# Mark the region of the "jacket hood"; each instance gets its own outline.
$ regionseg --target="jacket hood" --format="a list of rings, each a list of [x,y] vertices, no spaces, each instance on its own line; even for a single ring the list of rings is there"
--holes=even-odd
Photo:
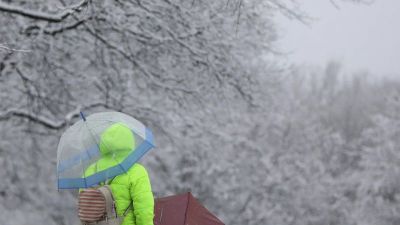
[[[133,134],[131,130],[125,125],[121,123],[115,123],[109,127],[101,134],[101,138],[99,147],[101,155],[104,156],[108,155],[125,156],[129,154],[130,152],[134,150],[135,144],[135,139]]]

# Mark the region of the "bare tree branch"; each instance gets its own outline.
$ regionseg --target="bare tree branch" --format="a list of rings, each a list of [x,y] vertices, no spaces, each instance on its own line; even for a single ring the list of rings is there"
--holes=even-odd
[[[294,19],[297,20],[306,25],[309,25],[309,20],[310,18],[304,13],[300,11],[297,11],[289,7],[280,1],[274,0],[272,0],[267,2],[274,6],[282,13],[287,17],[290,19]]]
[[[331,4],[337,9],[341,9],[340,8],[338,4],[335,0],[330,0]]]
[[[10,109],[0,114],[0,120],[5,120],[11,117],[14,117],[25,118],[29,120],[42,125],[50,129],[59,129],[63,127],[66,123],[66,121],[54,121],[42,116],[36,115],[30,112],[20,109]]]
[[[54,130],[62,129],[64,126],[68,125],[72,118],[79,116],[79,113],[81,110],[93,108],[101,106],[107,108],[107,106],[103,103],[98,102],[100,103],[95,103],[84,106],[82,106],[78,105],[76,108],[69,112],[65,115],[63,120],[55,121],[44,116],[37,115],[33,113],[23,109],[19,109],[13,108],[8,110],[4,112],[0,112],[0,121],[2,120],[6,120],[12,117],[16,117],[21,118],[28,119],[28,120],[41,125],[47,128]]]
[[[31,50],[21,49],[12,48],[2,44],[0,44],[0,49],[3,49],[9,52],[31,52]]]
[[[82,1],[76,4],[69,7],[67,7],[67,9],[60,13],[56,14],[52,14],[44,12],[41,12],[23,8],[18,6],[11,5],[7,3],[0,1],[0,11],[2,11],[27,17],[32,19],[48,21],[49,22],[61,22],[75,12],[77,12],[81,11],[82,7],[86,6],[88,4],[89,0],[82,0]]]
[[[72,30],[77,28],[91,18],[83,20],[79,20],[56,29],[46,29],[45,28],[44,33],[50,35],[55,35],[59,33],[61,33],[68,30]]]

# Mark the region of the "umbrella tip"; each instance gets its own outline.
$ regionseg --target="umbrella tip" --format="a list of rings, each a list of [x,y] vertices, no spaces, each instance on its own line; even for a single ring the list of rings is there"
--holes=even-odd
[[[80,111],[80,115],[84,122],[85,120],[86,122],[86,118],[82,111]]]

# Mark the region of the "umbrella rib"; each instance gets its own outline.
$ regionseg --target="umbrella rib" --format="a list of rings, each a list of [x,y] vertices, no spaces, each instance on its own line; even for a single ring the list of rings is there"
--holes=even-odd
[[[100,149],[100,147],[97,140],[96,139],[87,123],[85,123],[86,128],[88,129],[89,133],[94,140],[96,145],[97,145],[98,149]],[[90,159],[90,155],[88,155],[89,157]]]
[[[82,157],[80,157],[80,162],[82,170],[83,179],[85,184],[85,188],[86,188],[88,187],[86,178],[85,169],[83,165],[84,165],[82,159]],[[82,126],[79,128],[79,132],[82,132]],[[87,151],[84,151],[88,154],[88,155],[90,159],[90,156]]]

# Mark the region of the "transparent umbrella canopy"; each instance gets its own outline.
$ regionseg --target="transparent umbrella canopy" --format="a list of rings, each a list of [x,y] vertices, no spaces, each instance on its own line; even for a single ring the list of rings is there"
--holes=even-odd
[[[95,113],[85,118],[81,112],[82,119],[77,122],[67,129],[62,135],[58,146],[57,155],[57,167],[58,189],[69,189],[86,188],[95,186],[129,170],[141,157],[154,147],[152,132],[143,125],[142,123],[130,116],[119,112],[103,112],[101,113]]]

